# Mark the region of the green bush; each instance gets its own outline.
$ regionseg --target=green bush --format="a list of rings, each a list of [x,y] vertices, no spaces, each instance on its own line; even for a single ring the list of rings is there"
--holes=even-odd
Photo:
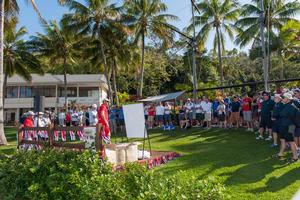
[[[0,199],[53,199],[57,200],[62,199],[78,199],[83,200],[88,199],[123,200],[140,199],[151,200],[155,199],[159,200],[170,199],[168,200],[181,199],[225,199],[225,190],[223,186],[215,180],[211,179],[205,180],[199,180],[194,177],[188,177],[182,172],[170,177],[165,177],[138,164],[126,164],[123,171],[113,172],[112,167],[108,164],[104,164],[95,154],[88,152],[81,153],[70,151],[63,151],[45,150],[38,152],[33,151],[22,153],[17,153],[11,157],[1,157],[0,166]]]

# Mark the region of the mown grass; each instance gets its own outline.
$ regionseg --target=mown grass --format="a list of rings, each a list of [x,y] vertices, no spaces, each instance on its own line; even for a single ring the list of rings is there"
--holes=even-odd
[[[170,151],[174,151],[184,155],[165,165],[155,168],[155,172],[164,174],[167,176],[177,173],[183,173],[188,176],[195,176],[201,178],[212,176],[220,180],[226,187],[231,199],[263,199],[267,200],[280,199],[291,199],[300,187],[300,162],[288,165],[283,161],[270,158],[272,154],[276,153],[277,149],[269,149],[270,142],[255,140],[254,133],[243,130],[226,130],[218,129],[204,130],[195,128],[187,131],[167,131],[155,130],[150,133],[152,149],[157,150]],[[10,144],[9,146],[0,147],[0,152],[10,154],[15,151],[16,139],[16,129],[5,128],[7,138]],[[112,142],[116,141],[113,137]]]

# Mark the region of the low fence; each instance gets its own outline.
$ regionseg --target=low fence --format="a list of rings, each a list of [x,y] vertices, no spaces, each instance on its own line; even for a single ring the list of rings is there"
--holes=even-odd
[[[102,149],[102,141],[100,138],[100,132],[98,131],[98,127],[82,127],[84,126],[60,127],[56,126],[51,128],[49,127],[31,127],[33,128],[26,127],[19,129],[18,134],[18,142],[17,149],[23,149],[27,150],[28,148],[32,148],[41,149],[44,147],[62,149],[71,149],[75,150],[82,151],[86,149],[86,136],[84,133],[84,129],[89,128],[96,128],[95,141],[95,148],[97,152]]]

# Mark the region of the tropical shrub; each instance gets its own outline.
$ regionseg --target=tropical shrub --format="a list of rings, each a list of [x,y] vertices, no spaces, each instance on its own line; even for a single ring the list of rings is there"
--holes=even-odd
[[[45,150],[38,152],[33,152],[17,153],[10,157],[1,157],[0,164],[0,199],[20,199],[24,200],[31,199],[81,199],[79,200],[92,199],[118,200],[145,199],[169,200],[180,199],[225,199],[225,190],[223,185],[212,179],[200,180],[194,177],[185,176],[184,172],[169,177],[165,177],[148,169],[144,166],[137,164],[126,164],[124,170],[120,171],[114,172],[111,165],[104,163],[93,153],[87,151],[83,153],[68,151]]]

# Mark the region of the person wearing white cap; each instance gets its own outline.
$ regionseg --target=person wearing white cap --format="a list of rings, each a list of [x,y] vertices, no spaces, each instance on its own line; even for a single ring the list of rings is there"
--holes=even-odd
[[[293,102],[293,97],[291,93],[284,93],[282,102],[284,103],[284,107],[280,113],[280,121],[279,134],[281,138],[282,139],[284,139],[284,141],[282,140],[279,153],[273,157],[281,158],[280,159],[284,157],[284,153],[286,145],[285,146],[286,141],[290,146],[293,155],[292,158],[288,159],[288,162],[291,163],[298,161],[297,147],[295,142],[294,139],[293,135],[295,131],[295,126],[293,122],[293,119],[297,110],[295,108],[292,104]]]
[[[300,89],[298,88],[297,88],[293,90],[294,99],[293,103],[297,109],[298,117],[296,118],[299,118],[300,106]],[[294,135],[294,139],[298,149],[297,152],[298,150],[298,155],[300,155],[300,121],[299,119],[297,123],[296,121],[296,127]]]
[[[277,147],[278,145],[278,135],[279,131],[280,117],[280,113],[283,108],[283,106],[282,101],[281,103],[282,98],[280,94],[275,94],[274,96],[274,100],[275,104],[273,108],[272,116],[271,121],[272,119],[272,125],[273,141],[273,145],[272,143],[271,147]],[[281,141],[284,142],[284,141],[285,140]],[[280,140],[282,140],[281,138]]]
[[[91,110],[89,112],[89,121],[91,126],[96,126],[98,122],[97,113],[97,105],[95,104],[93,104]]]

